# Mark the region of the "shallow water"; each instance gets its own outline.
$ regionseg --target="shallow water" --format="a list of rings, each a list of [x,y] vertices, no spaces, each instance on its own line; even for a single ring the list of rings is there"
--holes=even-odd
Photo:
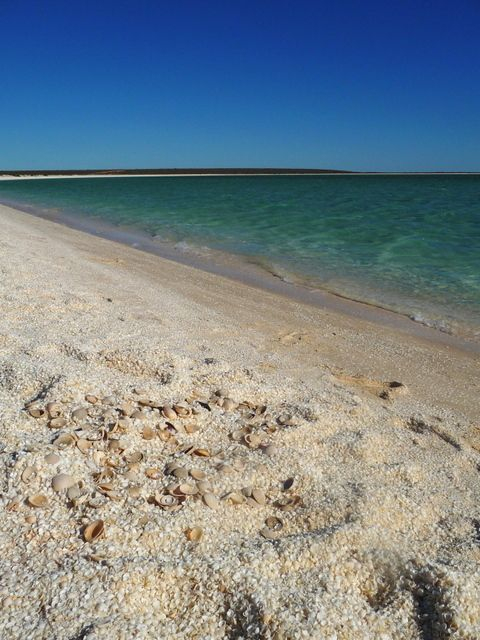
[[[63,214],[147,234],[161,242],[170,243],[182,251],[207,254],[209,249],[235,254],[288,281],[329,290],[335,293],[397,311],[443,330],[480,336],[480,176],[258,176],[111,178],[0,181],[0,201],[14,205],[32,207],[60,221]]]

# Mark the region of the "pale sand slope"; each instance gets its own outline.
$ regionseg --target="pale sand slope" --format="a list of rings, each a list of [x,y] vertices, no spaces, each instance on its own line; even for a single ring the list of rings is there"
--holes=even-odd
[[[202,638],[435,639],[480,637],[480,453],[478,358],[468,353],[324,310],[309,307],[0,206],[0,427],[1,431],[0,638]],[[114,410],[124,399],[137,403],[135,390],[160,404],[191,400],[196,416],[172,421],[177,431],[167,442],[166,421],[156,410],[144,410],[144,420],[123,420],[113,433],[113,414],[102,417],[100,412],[113,407],[94,405],[89,420],[70,421],[70,409],[87,405],[85,393],[115,397]],[[178,512],[167,512],[148,500],[175,479],[162,473],[175,454],[184,468],[204,470],[220,503],[210,510],[199,496],[189,497]],[[61,401],[68,421],[64,427],[48,428],[46,418],[34,419],[22,408],[44,390],[40,406],[51,400]],[[235,400],[267,405],[264,413],[253,417],[245,405],[229,411],[211,402],[211,411],[192,400],[194,392],[208,399],[218,389]],[[83,496],[75,503],[51,488],[52,477],[61,471],[73,475]],[[222,498],[229,492],[252,486],[266,493],[266,505],[256,505],[254,499],[235,506]],[[272,455],[234,439],[244,424],[277,447]],[[82,526],[99,518],[105,521],[106,537],[90,544],[83,541]],[[75,431],[87,450],[50,444],[59,434]],[[259,533],[271,515],[284,521],[275,541],[263,538]],[[409,391],[380,397],[387,381],[405,382]],[[178,452],[187,442],[210,451],[210,458]],[[32,508],[24,501],[37,493],[49,498],[46,508]],[[203,527],[200,543],[187,542],[184,531],[191,526]],[[288,512],[278,507],[290,494],[300,499]],[[143,424],[155,428],[154,439],[142,438]],[[143,461],[127,466],[134,451],[144,452]],[[160,479],[147,478],[146,469],[161,469]],[[60,461],[47,464],[46,453],[57,452]],[[183,433],[182,424],[198,426],[194,434]],[[96,488],[101,472],[107,495]],[[288,492],[282,485],[291,476],[295,482]],[[287,413],[292,424],[280,425]]]

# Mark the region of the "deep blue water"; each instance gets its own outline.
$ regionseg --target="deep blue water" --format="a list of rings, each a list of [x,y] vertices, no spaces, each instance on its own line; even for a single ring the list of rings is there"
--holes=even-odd
[[[480,176],[261,176],[110,178],[0,181],[0,201],[46,210],[59,216],[63,213],[145,233],[184,248],[205,247],[242,256],[287,280],[325,289],[404,313],[436,326],[455,330],[464,325],[480,332]]]

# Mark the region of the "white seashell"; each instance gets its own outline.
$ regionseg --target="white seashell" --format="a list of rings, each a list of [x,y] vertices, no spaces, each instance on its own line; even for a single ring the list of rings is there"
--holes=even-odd
[[[190,476],[194,479],[198,481],[200,481],[205,480],[207,476],[205,472],[199,469],[191,469],[190,472]]]
[[[213,509],[217,509],[219,505],[219,501],[217,497],[212,493],[207,493],[203,494],[203,499],[204,503],[210,508]]]
[[[49,421],[48,426],[53,429],[60,428],[64,427],[67,424],[68,420],[62,417],[54,417]]]
[[[49,464],[56,464],[60,462],[60,458],[56,453],[52,452],[52,453],[46,455],[45,458],[44,458],[48,465]]]
[[[24,470],[21,475],[21,479],[24,483],[28,483],[36,476],[37,472],[36,468],[32,466],[27,466]]]
[[[65,489],[72,487],[76,483],[75,479],[71,476],[67,474],[62,473],[55,476],[52,480],[52,486],[55,492],[59,492]]]
[[[266,503],[266,496],[264,492],[262,490],[258,489],[253,489],[252,492],[252,497],[257,503],[261,505],[265,505]]]

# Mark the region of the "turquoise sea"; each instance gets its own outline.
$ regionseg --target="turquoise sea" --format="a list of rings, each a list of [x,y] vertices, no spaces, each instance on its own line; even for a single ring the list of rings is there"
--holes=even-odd
[[[480,175],[392,176],[318,175],[314,176],[250,176],[150,177],[17,180],[0,182],[0,201],[62,221],[62,216],[148,235],[160,244],[168,243],[180,252],[199,252],[208,258],[208,251],[234,254],[289,282],[322,289],[399,312],[419,321],[446,331],[480,337]]]

